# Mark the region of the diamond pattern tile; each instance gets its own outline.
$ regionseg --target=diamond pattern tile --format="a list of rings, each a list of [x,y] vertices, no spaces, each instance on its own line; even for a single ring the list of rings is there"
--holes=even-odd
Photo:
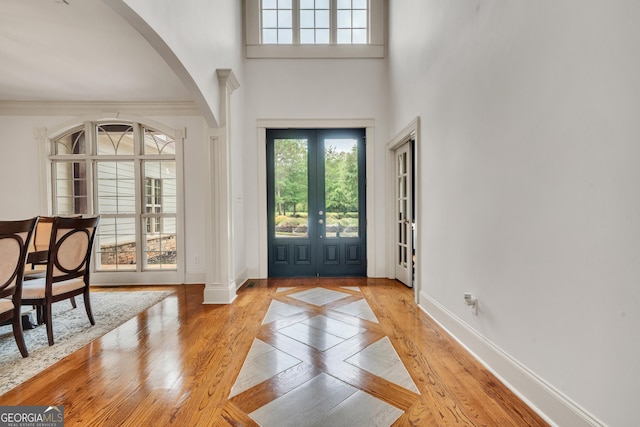
[[[314,288],[295,293],[289,296],[304,302],[318,306],[322,306],[333,302],[351,295],[346,293],[330,290],[322,288]]]
[[[389,338],[383,334],[377,318],[359,289],[344,288],[359,294],[349,293],[319,287],[292,292],[292,288],[276,292],[263,321],[259,335],[254,341],[231,392],[231,400],[251,418],[262,427],[302,426],[390,426],[404,413],[397,405],[398,393],[408,396],[419,394],[418,390],[398,356]],[[360,386],[359,378],[366,375],[377,377],[383,388],[372,394]],[[397,385],[385,399],[385,381]],[[342,302],[345,297],[351,300]]]

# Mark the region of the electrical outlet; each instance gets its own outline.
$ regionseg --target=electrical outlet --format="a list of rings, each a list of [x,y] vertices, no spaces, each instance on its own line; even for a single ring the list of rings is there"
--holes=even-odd
[[[200,258],[197,254],[194,258],[194,264],[200,264]]]
[[[478,303],[477,298],[470,293],[464,293],[464,300],[466,305],[470,307],[473,313],[477,315],[478,307]]]

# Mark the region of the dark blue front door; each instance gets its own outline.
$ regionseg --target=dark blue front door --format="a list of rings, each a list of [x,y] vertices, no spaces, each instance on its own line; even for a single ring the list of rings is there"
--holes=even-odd
[[[364,129],[280,129],[267,131],[267,183],[269,254],[269,277],[331,276],[366,276],[366,245],[365,148]]]

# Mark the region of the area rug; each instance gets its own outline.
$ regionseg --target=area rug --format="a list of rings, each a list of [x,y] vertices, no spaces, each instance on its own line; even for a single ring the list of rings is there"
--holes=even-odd
[[[138,313],[154,305],[173,293],[173,291],[119,291],[115,292],[103,291],[91,293],[91,304],[95,325],[90,324],[86,313],[82,297],[76,297],[77,308],[73,309],[69,300],[53,304],[53,324],[55,345],[48,346],[46,327],[42,325],[30,330],[24,331],[26,345],[30,356],[22,359],[13,336],[11,326],[0,326],[0,396],[30,378],[97,338],[102,336],[134,317]],[[35,320],[34,313],[31,317]]]

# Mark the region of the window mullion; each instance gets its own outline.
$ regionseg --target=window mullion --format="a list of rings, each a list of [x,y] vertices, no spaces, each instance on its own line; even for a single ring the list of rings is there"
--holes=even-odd
[[[337,0],[330,0],[330,44],[333,45],[337,44]]]
[[[293,0],[292,5],[292,44],[296,45],[300,45],[300,5],[299,0]]]
[[[88,155],[85,160],[85,167],[87,175],[86,180],[86,185],[87,193],[86,197],[88,206],[87,207],[87,212],[91,215],[97,215],[97,210],[96,205],[94,201],[94,186],[90,184],[94,182],[94,170],[93,166],[94,162]]]
[[[134,141],[134,152],[135,157],[134,161],[135,191],[135,198],[137,202],[135,205],[135,223],[136,241],[140,243],[136,247],[136,271],[140,272],[145,270],[143,264],[146,263],[144,258],[146,242],[145,238],[145,234],[142,228],[142,214],[144,213],[145,193],[144,185],[145,185],[143,161],[141,157],[144,151],[144,139],[142,125],[138,123],[133,123]]]

